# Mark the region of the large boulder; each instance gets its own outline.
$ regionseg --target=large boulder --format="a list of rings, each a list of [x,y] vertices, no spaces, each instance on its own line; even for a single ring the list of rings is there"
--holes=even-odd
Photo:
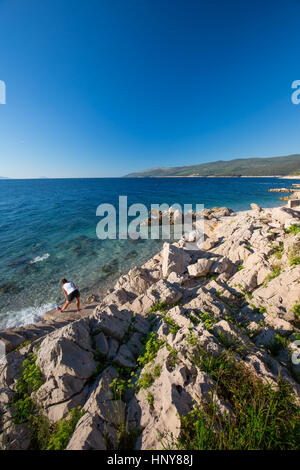
[[[241,270],[231,277],[229,282],[232,287],[246,291],[251,292],[265,281],[266,277],[273,272],[272,266],[270,265],[267,257],[262,253],[254,253],[250,254],[242,266]]]
[[[95,385],[91,394],[88,400],[83,407],[85,414],[78,423],[66,449],[69,450],[104,450],[112,447],[117,449],[118,437],[124,428],[125,418],[125,404],[119,399],[115,399],[111,387],[112,381],[118,377],[117,371],[112,367],[107,367],[100,376],[98,381]]]
[[[146,292],[144,295],[137,297],[131,305],[133,311],[140,314],[147,315],[151,309],[156,303],[161,302],[171,305],[175,303],[181,299],[182,295],[181,291],[176,284],[172,284],[166,280],[160,280],[150,288]]]
[[[300,222],[299,218],[300,212],[286,207],[278,207],[273,209],[272,210],[271,214],[273,219],[279,222],[280,224],[284,225],[291,219],[295,219],[299,222]]]
[[[262,285],[253,292],[253,297],[252,302],[258,306],[263,306],[267,309],[268,313],[288,321],[292,321],[296,319],[294,311],[294,307],[300,300],[300,286],[299,282],[300,274],[300,265],[293,268],[289,268],[273,279],[270,280],[266,285]]]
[[[209,271],[213,263],[213,260],[208,259],[204,258],[200,258],[197,262],[188,266],[188,272],[191,277],[205,276]]]
[[[42,342],[39,350],[37,354],[37,362],[43,375],[45,382],[39,389],[37,393],[37,398],[47,410],[51,406],[70,400],[73,396],[78,396],[83,390],[88,379],[93,373],[97,365],[93,357],[91,339],[87,321],[84,319],[73,323],[54,332],[47,336]]]
[[[262,209],[259,205],[255,203],[251,203],[250,205],[252,210],[256,211],[257,212],[262,212]]]
[[[91,317],[91,324],[93,330],[101,330],[105,335],[110,336],[114,338],[119,341],[123,338],[130,324],[133,315],[131,311],[124,309],[120,310],[113,304],[103,309],[103,306],[99,311],[97,307],[94,313]]]
[[[162,264],[162,268],[163,278],[167,278],[171,272],[176,272],[177,274],[181,274],[185,272],[189,263],[191,259],[189,254],[183,249],[175,246],[168,243],[164,243],[162,254],[163,259]]]

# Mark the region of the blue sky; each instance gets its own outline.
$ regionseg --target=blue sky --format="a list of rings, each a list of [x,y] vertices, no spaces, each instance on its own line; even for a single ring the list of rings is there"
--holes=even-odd
[[[7,89],[7,105],[0,105],[0,175],[14,177],[68,177],[121,176],[132,171],[161,166],[186,165],[221,159],[272,156],[300,153],[300,107],[291,103],[291,83],[300,78],[300,30],[299,26],[300,0],[203,1],[197,0],[0,0],[0,80],[5,81]]]

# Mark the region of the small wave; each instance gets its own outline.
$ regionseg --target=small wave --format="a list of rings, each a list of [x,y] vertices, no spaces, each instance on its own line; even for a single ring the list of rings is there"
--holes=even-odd
[[[35,257],[30,263],[31,264],[32,264],[46,260],[50,256],[49,253],[48,253],[44,254],[45,255]]]
[[[12,311],[8,312],[1,318],[0,325],[0,329],[11,328],[28,325],[28,324],[35,323],[42,319],[44,313],[48,311],[53,309],[56,305],[55,303],[51,303],[36,307],[30,307],[17,311]]]

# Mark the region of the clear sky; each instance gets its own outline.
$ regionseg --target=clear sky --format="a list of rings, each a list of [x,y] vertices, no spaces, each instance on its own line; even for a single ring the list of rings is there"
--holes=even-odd
[[[0,0],[0,80],[5,81],[7,89],[7,105],[0,105],[0,175],[14,177],[66,177],[117,176],[151,167],[185,165],[221,159],[286,155],[300,152],[300,105],[291,104],[291,83],[300,78],[300,0],[294,0],[84,0]]]

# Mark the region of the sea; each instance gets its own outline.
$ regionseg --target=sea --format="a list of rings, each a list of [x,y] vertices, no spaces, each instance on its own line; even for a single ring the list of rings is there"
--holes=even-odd
[[[94,293],[101,296],[114,282],[118,277],[136,265],[140,265],[160,250],[163,240],[102,239],[97,238],[96,229],[100,217],[96,215],[97,207],[102,204],[110,204],[114,206],[118,215],[119,196],[127,196],[129,205],[142,202],[150,211],[152,204],[193,204],[203,204],[206,209],[218,206],[226,206],[236,211],[250,209],[250,203],[255,202],[264,207],[272,207],[282,205],[278,193],[267,192],[269,188],[289,187],[296,181],[277,178],[203,178],[199,177],[187,178],[111,178],[67,179],[0,179],[0,329],[24,325],[38,321],[46,311],[63,302],[64,298],[60,286],[60,278],[66,278],[75,282],[84,297]]]

